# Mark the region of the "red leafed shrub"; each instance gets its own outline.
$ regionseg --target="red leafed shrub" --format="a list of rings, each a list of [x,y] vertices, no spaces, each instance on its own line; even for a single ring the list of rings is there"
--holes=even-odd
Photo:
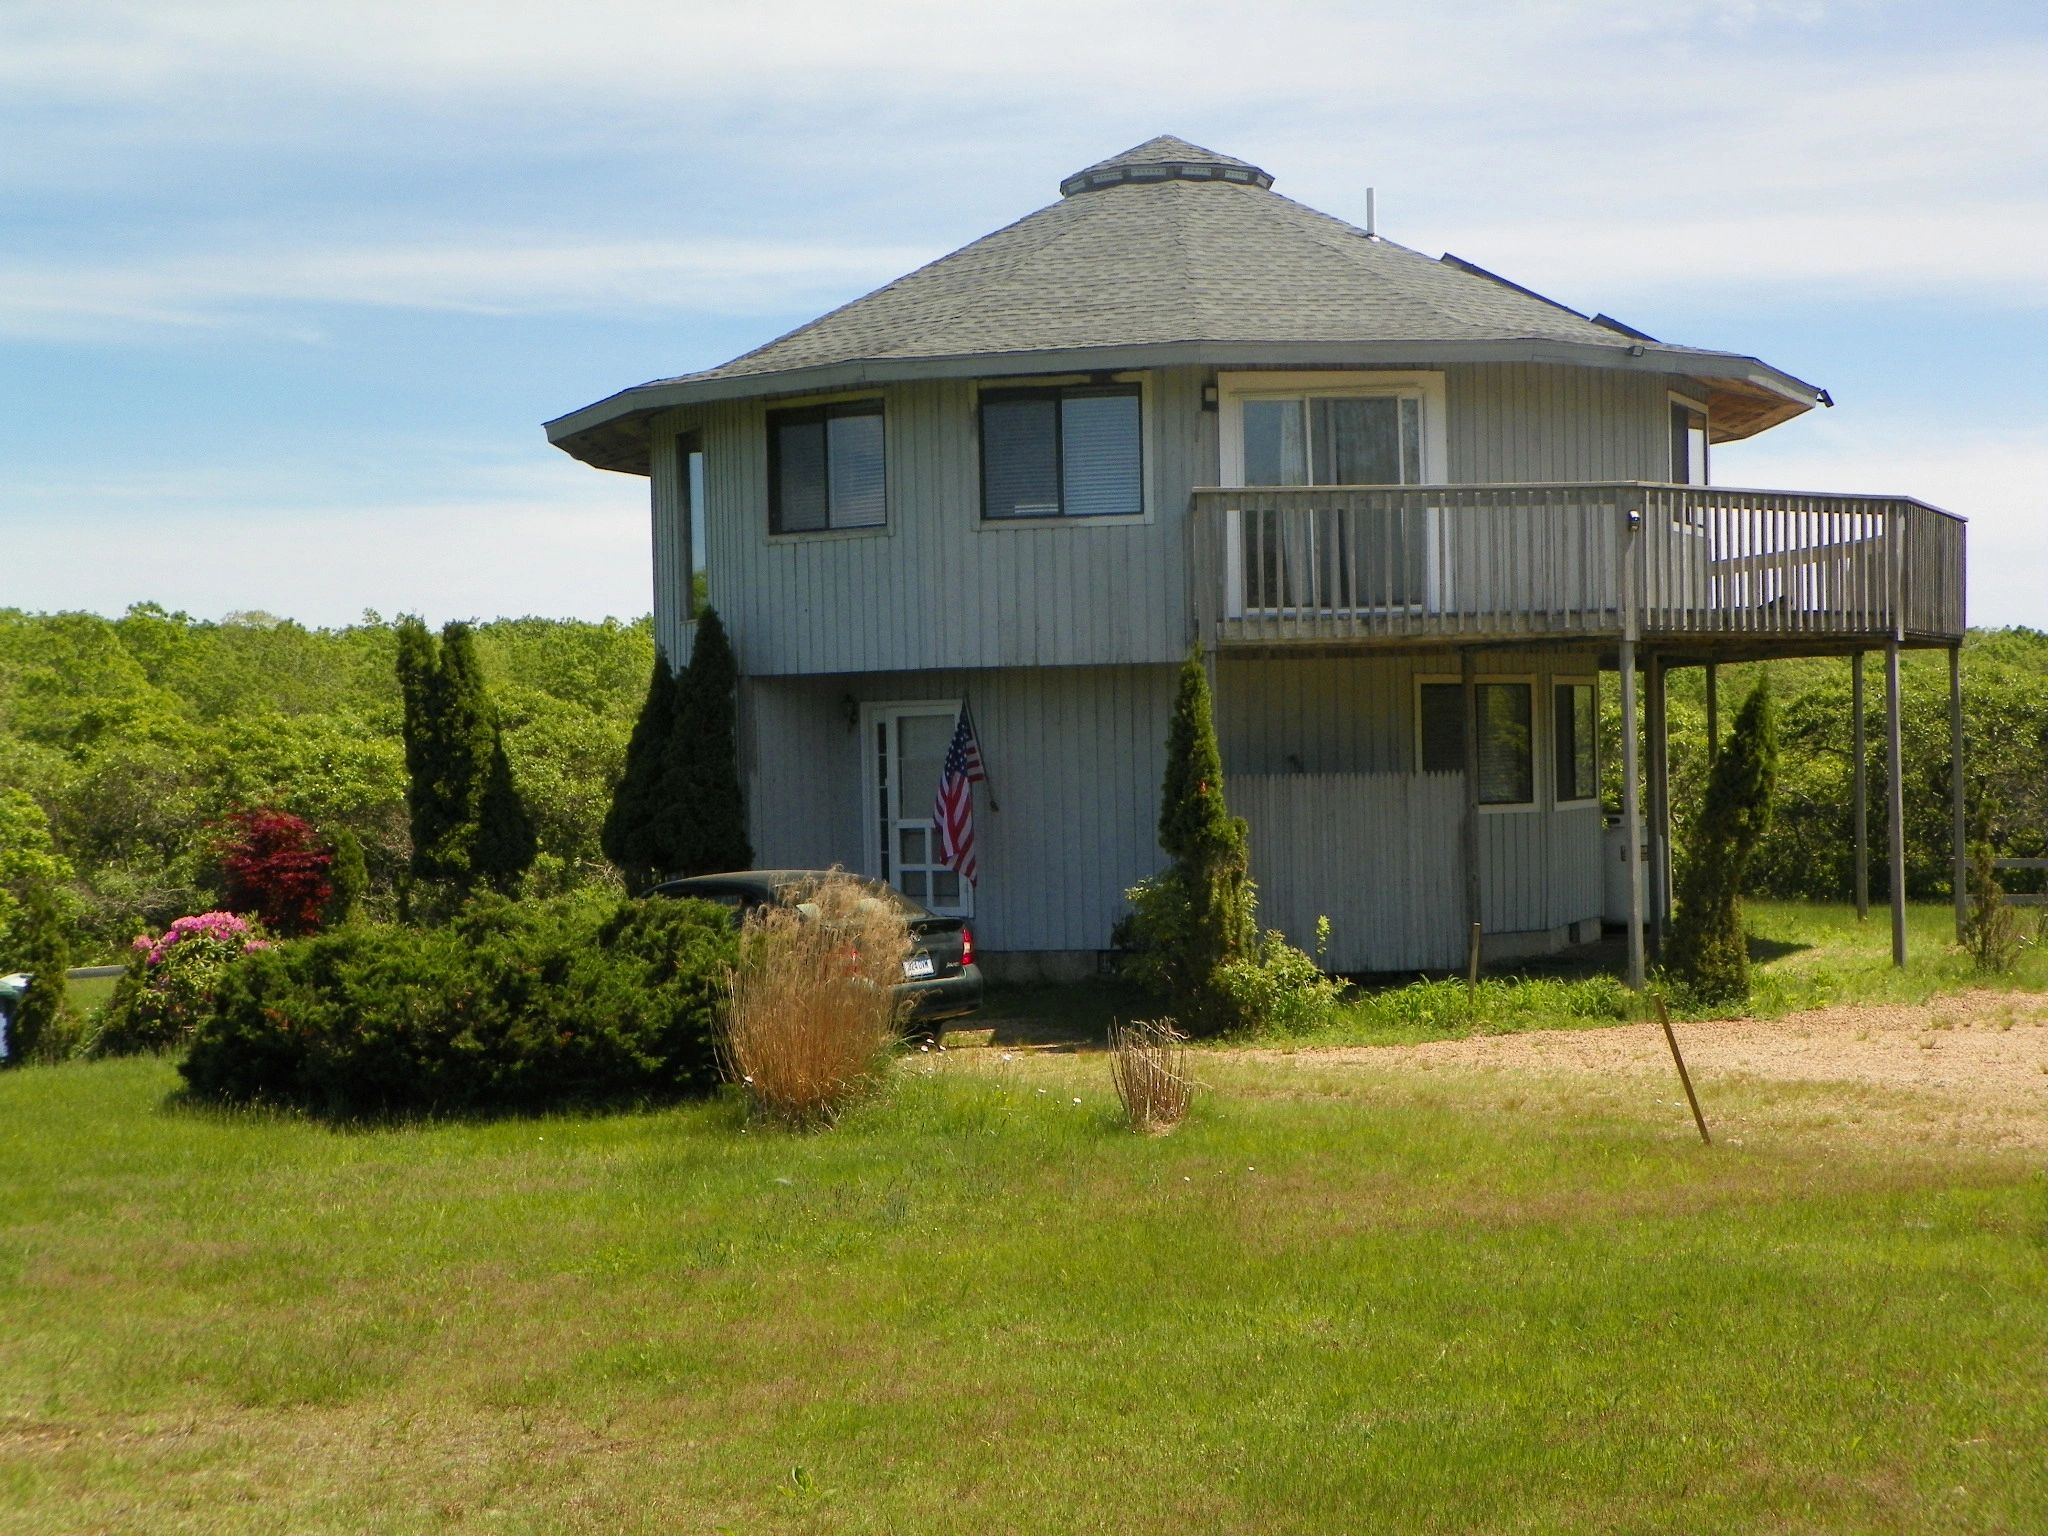
[[[226,907],[231,911],[256,914],[266,929],[289,938],[315,931],[334,890],[329,875],[334,855],[309,822],[288,813],[258,808],[234,813],[219,846],[226,887]]]

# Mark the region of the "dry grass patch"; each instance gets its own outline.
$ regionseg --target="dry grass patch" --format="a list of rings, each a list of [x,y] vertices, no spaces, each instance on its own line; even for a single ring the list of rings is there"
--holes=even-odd
[[[794,1126],[827,1125],[877,1081],[888,1050],[899,1036],[901,1007],[895,993],[912,940],[902,913],[851,878],[834,874],[799,892],[791,904],[764,908],[748,919],[742,934],[740,960],[732,975],[722,1046],[728,1074],[743,1086],[756,1114]]]
[[[1147,1135],[1167,1134],[1187,1118],[1194,1086],[1188,1068],[1187,1041],[1170,1020],[1139,1020],[1111,1025],[1109,1060],[1112,1081],[1125,1116],[1132,1129]]]

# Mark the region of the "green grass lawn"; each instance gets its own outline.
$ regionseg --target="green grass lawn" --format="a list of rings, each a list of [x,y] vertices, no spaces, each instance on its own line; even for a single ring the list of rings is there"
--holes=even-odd
[[[83,1016],[102,1005],[111,997],[119,977],[97,977],[71,978],[66,982],[67,995],[72,1008]]]
[[[129,1060],[0,1075],[0,1527],[12,1532],[1333,1531],[2038,1531],[2048,1526],[2048,1182],[2030,1161],[1867,1139],[1805,1089],[1725,1084],[1716,1102],[1743,1142],[1702,1149],[1668,1097],[1633,1082],[1579,1086],[1399,1067],[1340,1070],[1204,1056],[1208,1094],[1178,1135],[1141,1140],[1118,1128],[1100,1056],[974,1051],[979,1068],[911,1059],[893,1096],[812,1137],[749,1129],[725,1102],[647,1114],[339,1131],[295,1119],[181,1110],[167,1064]]]
[[[1753,994],[1744,1004],[1692,1011],[1673,1003],[1673,1013],[1698,1017],[1775,1016],[1830,1004],[1920,1002],[1944,992],[1977,987],[2048,990],[2048,945],[2032,944],[2011,976],[1984,977],[1954,941],[1953,908],[1946,903],[1908,905],[1908,965],[1902,970],[1892,965],[1889,911],[1881,907],[1860,923],[1849,905],[1750,901],[1743,910],[1752,938]],[[1610,937],[1603,944],[1488,974],[1469,996],[1462,978],[1420,982],[1396,981],[1355,988],[1332,1021],[1300,1039],[1317,1044],[1393,1044],[1524,1029],[1594,1027],[1646,1016],[1647,998],[1627,991],[1618,974],[1626,959],[1618,939]],[[1653,975],[1652,989],[1665,989]]]

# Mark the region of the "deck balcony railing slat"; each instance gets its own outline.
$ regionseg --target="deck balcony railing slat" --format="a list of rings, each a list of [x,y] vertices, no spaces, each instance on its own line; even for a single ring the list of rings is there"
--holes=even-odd
[[[1913,501],[1629,482],[1578,484],[1201,489],[1191,505],[1190,594],[1197,622],[1216,643],[1346,642],[1382,639],[1618,633],[1625,593],[1632,594],[1645,638],[1721,635],[1753,639],[1904,635],[1925,640],[1956,639],[1964,622],[1965,525],[1961,519]],[[1626,558],[1631,540],[1642,547],[1634,563]]]

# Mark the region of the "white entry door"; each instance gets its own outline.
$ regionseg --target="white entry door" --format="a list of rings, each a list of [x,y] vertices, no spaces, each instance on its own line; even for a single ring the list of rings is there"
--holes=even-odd
[[[943,915],[971,916],[972,887],[955,872],[940,865],[934,808],[945,759],[960,710],[957,701],[870,705],[863,707],[869,873],[892,884],[906,895]]]

